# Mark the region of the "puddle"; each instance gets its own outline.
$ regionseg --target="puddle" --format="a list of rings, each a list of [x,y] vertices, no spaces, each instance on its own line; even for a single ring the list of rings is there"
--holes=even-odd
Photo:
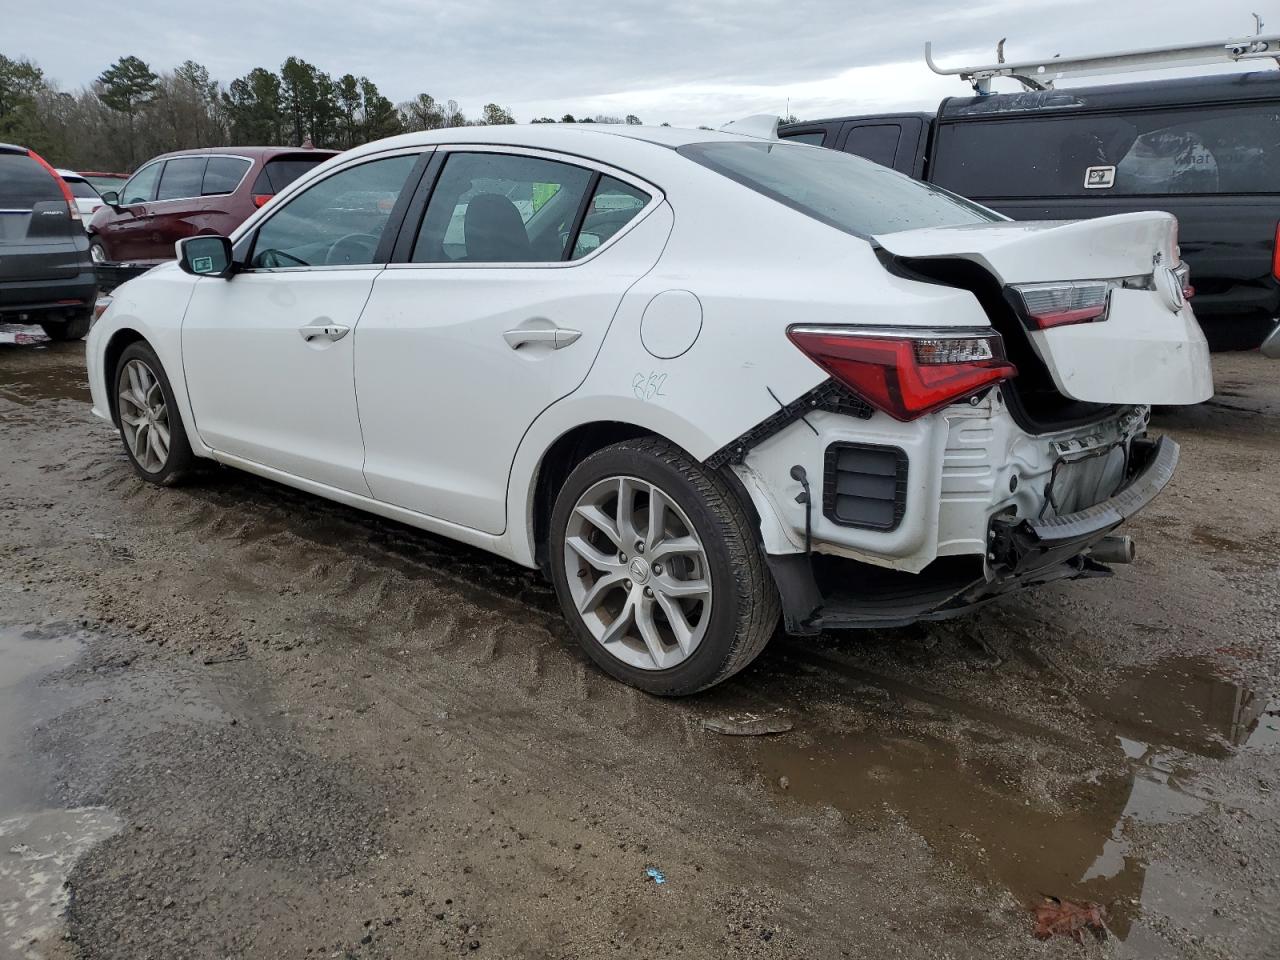
[[[118,831],[121,821],[106,807],[63,809],[47,807],[46,780],[31,755],[31,737],[42,725],[92,696],[87,690],[42,683],[50,674],[73,663],[81,652],[81,644],[72,634],[51,630],[0,630],[0,948],[0,954],[32,959],[42,957],[41,946],[57,935],[69,895],[62,884],[78,857],[94,844]]]
[[[1199,757],[1221,758],[1239,749],[1264,749],[1280,743],[1278,704],[1214,675],[1209,662],[1183,658],[1150,669],[1122,670],[1109,690],[1079,698],[1098,718],[1079,735],[1114,744],[1115,763],[1106,765],[1111,773],[1083,769],[1066,796],[1048,797],[1038,779],[1055,773],[1018,760],[1034,751],[1002,749],[1000,737],[961,727],[955,740],[875,728],[849,733],[798,726],[795,734],[720,745],[739,762],[747,761],[781,798],[843,811],[854,829],[872,828],[889,813],[906,819],[938,855],[1030,906],[1042,893],[1109,904],[1111,931],[1124,941],[1143,911],[1163,912],[1171,898],[1182,897],[1176,916],[1208,933],[1218,923],[1208,898],[1179,887],[1133,853],[1126,832],[1135,825],[1175,823],[1197,815],[1216,799],[1212,782],[1196,770]]]
[[[0,324],[0,398],[24,406],[31,406],[43,401],[64,400],[90,403],[90,396],[84,365],[84,344],[79,342],[69,343],[50,343],[39,328]]]

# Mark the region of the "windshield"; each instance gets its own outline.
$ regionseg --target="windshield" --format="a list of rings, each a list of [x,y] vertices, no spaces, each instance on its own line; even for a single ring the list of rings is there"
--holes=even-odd
[[[859,237],[919,228],[991,222],[1003,219],[1000,214],[856,156],[815,146],[763,141],[759,143],[741,142],[711,142],[690,144],[677,149],[680,154],[755,191],[822,222]]]

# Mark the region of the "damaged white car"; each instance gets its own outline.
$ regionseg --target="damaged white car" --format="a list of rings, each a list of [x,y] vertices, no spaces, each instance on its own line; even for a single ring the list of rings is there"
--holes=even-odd
[[[1196,404],[1213,392],[1206,343],[1186,299],[1173,218],[1145,212],[1076,223],[1018,223],[851,155],[761,137],[662,128],[537,126],[439,130],[371,143],[326,162],[259,210],[231,238],[197,237],[179,243],[179,259],[121,287],[88,338],[94,412],[116,425],[140,477],[173,483],[204,457],[483,548],[549,575],[582,646],[610,674],[654,694],[692,694],[749,665],[780,625],[797,634],[952,616],[1020,587],[1107,573],[1106,563],[1130,559],[1131,544],[1112,532],[1167,485],[1178,457],[1174,442],[1147,436],[1149,404]]]

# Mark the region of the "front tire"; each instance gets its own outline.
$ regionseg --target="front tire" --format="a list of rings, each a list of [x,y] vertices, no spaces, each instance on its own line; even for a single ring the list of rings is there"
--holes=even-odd
[[[115,391],[117,423],[126,453],[137,474],[147,482],[162,485],[177,484],[188,478],[194,469],[195,457],[190,447],[172,389],[159,358],[147,343],[138,341],[127,346],[119,358],[112,382]]]
[[[596,452],[574,468],[558,494],[551,517],[551,575],[564,612],[586,653],[610,675],[644,691],[660,695],[687,695],[709,688],[745,668],[763,650],[779,622],[779,601],[746,509],[722,477],[702,468],[678,447],[656,437],[624,441]]]

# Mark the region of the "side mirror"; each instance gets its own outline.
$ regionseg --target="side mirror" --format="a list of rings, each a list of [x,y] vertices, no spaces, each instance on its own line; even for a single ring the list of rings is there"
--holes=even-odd
[[[118,191],[107,191],[101,194],[101,198],[105,203],[114,208],[118,208],[120,199]]]
[[[233,271],[234,265],[231,242],[226,237],[205,235],[179,240],[176,245],[177,259],[181,269],[192,275],[229,278]]]

